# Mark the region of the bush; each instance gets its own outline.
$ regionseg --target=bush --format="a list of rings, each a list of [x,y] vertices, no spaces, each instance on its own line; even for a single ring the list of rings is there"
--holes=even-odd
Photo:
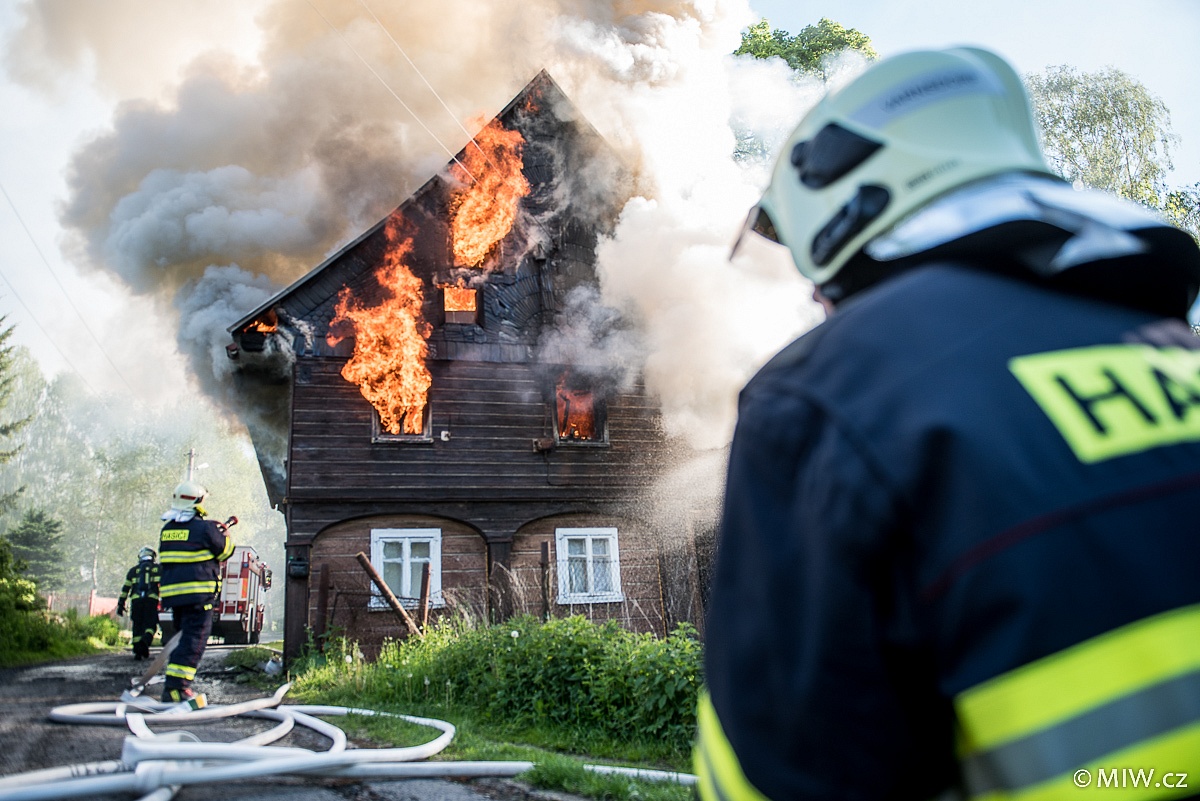
[[[679,756],[686,755],[694,739],[696,702],[701,682],[701,648],[694,628],[684,623],[666,639],[628,632],[612,622],[596,625],[579,616],[543,622],[524,616],[502,624],[476,629],[435,626],[425,638],[386,643],[377,661],[368,665],[351,642],[329,643],[323,658],[313,656],[297,682],[297,691],[351,695],[355,706],[371,701],[403,709],[421,706],[469,710],[475,718],[512,729],[526,728],[569,734],[566,739],[581,742],[603,738],[616,743],[654,743]]]
[[[92,653],[117,645],[120,640],[119,629],[115,621],[104,615],[80,618],[73,609],[62,616],[40,610],[31,611],[0,607],[0,666],[9,666],[64,658]]]

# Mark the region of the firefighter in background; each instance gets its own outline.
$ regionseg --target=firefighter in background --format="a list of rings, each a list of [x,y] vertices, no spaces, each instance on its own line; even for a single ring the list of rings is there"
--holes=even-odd
[[[220,563],[230,558],[235,546],[224,525],[207,519],[202,503],[207,493],[204,487],[194,481],[184,481],[175,488],[170,510],[161,516],[165,523],[160,535],[161,599],[163,607],[171,610],[175,630],[181,633],[180,641],[169,657],[162,701],[184,701],[197,697],[191,686],[212,629],[212,613],[215,597],[220,585]]]
[[[782,350],[743,389],[732,448],[708,620],[696,766],[705,801],[784,799],[1082,799],[1080,788],[1111,788],[1120,769],[1144,770],[1140,785],[1122,779],[1121,799],[1190,797],[1200,790],[1200,345],[1185,319],[1200,287],[1200,251],[1193,239],[1139,205],[1101,192],[1077,191],[1047,168],[1022,82],[1007,62],[984,50],[958,48],[902,54],[879,62],[809,111],[788,141],[746,230],[782,244],[833,311],[825,322]]]
[[[124,616],[126,609],[126,598],[130,599],[129,607],[131,620],[133,655],[135,660],[149,659],[149,649],[158,627],[160,579],[160,570],[154,549],[147,546],[139,550],[138,563],[128,571],[117,603],[117,615]]]

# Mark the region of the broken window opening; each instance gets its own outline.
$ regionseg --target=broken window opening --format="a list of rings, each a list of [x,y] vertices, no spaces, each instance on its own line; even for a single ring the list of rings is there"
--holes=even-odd
[[[607,444],[606,410],[603,397],[582,381],[568,372],[563,372],[555,386],[555,439],[560,444]]]
[[[439,285],[443,293],[443,308],[445,315],[445,322],[449,324],[479,324],[479,314],[478,291],[473,288],[451,285]]]

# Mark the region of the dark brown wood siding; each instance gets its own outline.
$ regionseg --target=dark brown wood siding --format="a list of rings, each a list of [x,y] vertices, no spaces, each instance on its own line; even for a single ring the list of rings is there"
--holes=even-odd
[[[511,537],[517,526],[546,510],[513,514],[512,504],[611,504],[623,501],[645,485],[662,442],[656,408],[639,392],[611,394],[607,403],[608,445],[560,444],[547,452],[536,452],[533,440],[552,437],[547,381],[533,364],[430,360],[433,385],[430,393],[431,437],[429,441],[377,441],[373,436],[375,410],[340,373],[344,360],[329,358],[301,358],[296,368],[290,447],[288,501],[291,506],[290,542],[304,541],[330,522],[320,509],[325,505],[384,504],[470,504],[484,510],[491,503],[496,522],[465,517],[488,537]]]

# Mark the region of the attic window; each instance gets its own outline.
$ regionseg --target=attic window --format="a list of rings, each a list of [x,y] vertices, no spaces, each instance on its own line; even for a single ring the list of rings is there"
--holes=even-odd
[[[441,285],[443,296],[443,307],[445,314],[445,322],[449,324],[478,324],[479,317],[478,306],[478,293],[476,289],[450,285]]]
[[[601,445],[607,444],[606,405],[603,398],[586,380],[567,371],[560,376],[555,389],[555,439],[560,444]]]

